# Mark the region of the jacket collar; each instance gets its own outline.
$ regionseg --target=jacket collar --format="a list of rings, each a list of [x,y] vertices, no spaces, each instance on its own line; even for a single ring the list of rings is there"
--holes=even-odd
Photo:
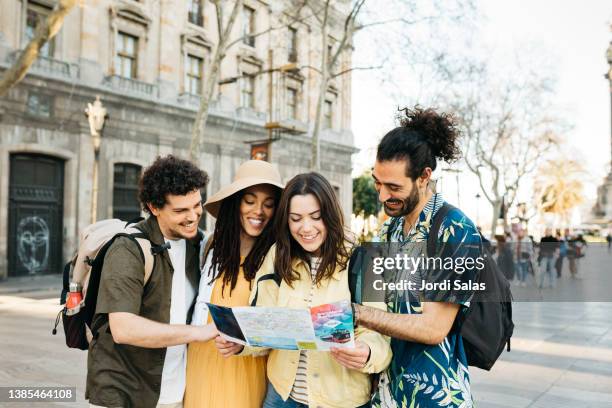
[[[140,222],[138,226],[148,237],[152,244],[156,246],[162,245],[166,242],[160,228],[157,220],[155,216],[151,215],[145,220]],[[189,255],[191,255],[191,251],[199,252],[199,247],[200,241],[202,237],[199,231],[195,238],[187,240],[187,254],[189,260]],[[167,254],[167,251],[162,252]]]
[[[310,274],[310,265],[305,261],[299,258],[294,258],[292,264],[292,268],[300,273],[300,274],[305,273]],[[333,276],[332,274],[332,278],[338,281],[341,279],[341,275],[342,269],[337,265],[335,270]],[[348,263],[347,266],[348,268]]]

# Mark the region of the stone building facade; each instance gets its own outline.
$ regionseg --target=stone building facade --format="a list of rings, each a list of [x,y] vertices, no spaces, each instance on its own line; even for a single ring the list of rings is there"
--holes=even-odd
[[[77,244],[79,230],[91,223],[94,151],[84,109],[99,96],[108,113],[103,130],[100,150],[97,219],[116,217],[124,219],[140,214],[136,198],[136,183],[141,170],[159,155],[171,154],[187,157],[199,96],[217,38],[215,7],[207,0],[102,0],[82,2],[68,15],[61,31],[44,49],[24,80],[0,99],[0,277],[57,272]],[[276,69],[292,62],[305,66],[318,66],[321,57],[319,33],[304,20],[284,27],[283,0],[246,0],[236,22],[233,37],[238,40],[222,62],[220,81],[211,109],[199,164],[211,176],[207,195],[231,180],[238,165],[253,156],[264,157],[278,165],[284,180],[310,168],[311,139],[318,87],[318,74],[315,70],[283,71]],[[321,154],[322,173],[329,179],[339,195],[347,217],[352,204],[351,156],[355,151],[351,129],[351,78],[349,73],[333,80],[326,95]],[[11,65],[33,34],[38,19],[51,11],[54,0],[0,0],[0,75]],[[349,0],[338,0],[334,26],[329,34],[332,41],[341,34],[343,13],[348,13]],[[340,63],[350,68],[351,57],[348,51]],[[263,35],[243,37],[243,33],[257,33],[275,27]],[[207,218],[208,230],[214,220]]]

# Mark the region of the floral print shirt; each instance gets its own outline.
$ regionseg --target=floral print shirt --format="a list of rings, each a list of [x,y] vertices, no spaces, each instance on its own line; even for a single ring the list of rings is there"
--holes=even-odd
[[[392,339],[391,343],[393,358],[389,367],[381,376],[378,389],[372,401],[374,408],[421,408],[438,407],[465,408],[474,407],[471,395],[467,360],[458,328],[454,327],[442,343],[434,346],[396,339]],[[477,257],[481,241],[480,234],[472,222],[458,209],[452,209],[443,221],[440,229],[436,248],[437,256],[447,257],[470,256]],[[433,195],[421,213],[415,225],[406,237],[404,234],[404,218],[389,219],[383,225],[376,239],[379,242],[396,242],[400,245],[421,243],[420,248],[425,247],[434,216],[444,203],[442,196],[438,193]],[[422,312],[422,304],[419,296],[409,292],[408,299],[395,298],[387,302],[388,311],[395,313],[410,314],[418,314]],[[464,313],[469,305],[471,294],[444,299],[462,305],[459,313]],[[462,273],[461,279],[474,279],[477,271],[465,269]],[[420,245],[405,245],[414,248]]]

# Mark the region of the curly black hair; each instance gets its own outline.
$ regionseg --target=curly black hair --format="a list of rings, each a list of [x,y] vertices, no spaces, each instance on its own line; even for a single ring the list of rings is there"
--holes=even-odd
[[[433,109],[424,109],[417,106],[412,109],[407,108],[399,109],[401,113],[397,116],[401,125],[387,133],[378,145],[376,161],[407,160],[406,175],[414,180],[421,176],[424,169],[428,167],[435,171],[437,163],[437,158],[449,163],[458,159],[461,153],[457,145],[459,133],[454,117],[447,113],[438,113]]]
[[[138,194],[139,200],[144,210],[150,213],[147,203],[156,208],[162,208],[166,203],[166,197],[168,194],[175,195],[185,195],[195,190],[199,190],[207,185],[209,179],[207,173],[200,169],[189,161],[178,158],[172,155],[168,155],[164,157],[158,157],[152,165],[145,170],[139,181],[139,190]]]

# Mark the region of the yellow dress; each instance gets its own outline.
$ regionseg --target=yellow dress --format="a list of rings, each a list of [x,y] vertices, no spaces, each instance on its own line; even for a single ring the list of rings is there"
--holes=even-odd
[[[235,356],[228,358],[222,357],[215,346],[214,341],[192,343],[188,346],[187,359],[186,389],[184,399],[184,408],[261,408],[266,392],[266,361],[267,357]],[[229,286],[222,292],[222,279],[217,279],[214,284],[211,299],[211,303],[228,307],[248,305],[250,290],[249,282],[244,278],[242,267],[240,269],[237,284],[230,296]],[[210,324],[211,318],[209,313],[208,321]]]

